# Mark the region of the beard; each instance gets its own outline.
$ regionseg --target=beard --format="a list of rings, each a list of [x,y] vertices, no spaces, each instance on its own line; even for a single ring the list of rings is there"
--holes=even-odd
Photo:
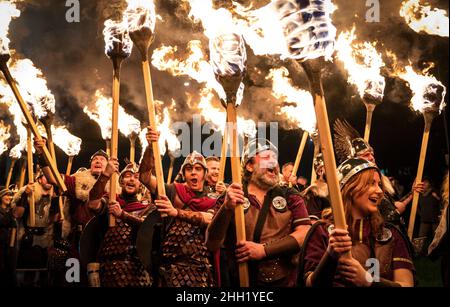
[[[280,179],[279,176],[279,172],[277,168],[274,168],[275,178],[270,178],[267,174],[268,169],[261,169],[257,164],[251,176],[250,182],[254,183],[255,185],[264,190],[268,190],[274,187],[279,184]]]

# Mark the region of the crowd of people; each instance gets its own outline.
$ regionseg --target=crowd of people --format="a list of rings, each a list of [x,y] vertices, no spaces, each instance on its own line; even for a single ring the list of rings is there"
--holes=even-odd
[[[361,138],[352,139],[349,143],[351,154],[337,155],[339,184],[343,200],[347,229],[334,228],[332,209],[323,158],[320,152],[314,159],[315,178],[308,184],[306,179],[293,173],[293,162],[279,167],[277,147],[267,139],[250,139],[241,157],[242,183],[220,181],[220,157],[205,157],[194,151],[185,158],[176,180],[164,186],[165,195],[159,195],[152,146],[146,148],[139,166],[132,162],[120,170],[118,162],[101,149],[92,155],[88,166],[71,175],[62,175],[67,191],[60,193],[57,183],[42,153],[46,140],[35,140],[35,159],[37,163],[35,181],[19,189],[13,186],[3,187],[0,192],[0,286],[43,287],[55,286],[80,287],[94,286],[109,287],[227,287],[240,285],[239,265],[247,263],[250,286],[297,287],[387,287],[416,286],[418,281],[413,259],[417,253],[441,260],[442,282],[448,287],[448,173],[440,191],[434,187],[428,178],[413,184],[409,193],[398,195],[391,182],[379,169],[372,146]],[[413,192],[420,192],[419,207],[420,224],[418,234],[425,242],[419,252],[407,237],[404,215],[413,197]],[[243,205],[246,240],[236,242],[235,208]],[[78,259],[81,264],[80,278],[75,283],[67,278],[67,259]],[[149,127],[147,137],[149,144],[158,141],[159,133]],[[369,264],[371,258],[379,263],[379,272],[370,275]],[[117,191],[110,191],[110,179],[119,173]],[[31,207],[34,211],[34,224],[30,223]]]

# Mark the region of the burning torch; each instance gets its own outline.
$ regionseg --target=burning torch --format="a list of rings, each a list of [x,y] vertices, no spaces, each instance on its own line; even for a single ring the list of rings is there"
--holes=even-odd
[[[373,44],[366,42],[356,44],[354,41],[356,37],[354,33],[355,29],[354,27],[351,32],[344,32],[340,34],[336,42],[337,57],[343,62],[348,74],[348,82],[356,86],[359,94],[363,101],[366,107],[366,120],[364,138],[365,142],[369,142],[372,118],[375,107],[382,103],[385,84],[385,79],[381,74],[380,69],[384,64],[381,55],[378,53]]]
[[[422,113],[424,117],[424,129],[416,178],[416,182],[421,182],[422,179],[428,142],[431,126],[434,118],[442,111],[445,106],[444,99],[446,90],[442,83],[432,76],[425,75],[419,75],[414,72],[411,66],[407,66],[405,73],[400,74],[400,77],[404,79],[408,82],[413,93],[412,104],[413,109]],[[412,240],[419,196],[418,192],[413,192],[413,200],[408,227],[408,237]]]
[[[128,0],[128,7],[126,13],[128,20],[130,37],[140,52],[142,60],[142,66],[145,88],[148,113],[150,125],[152,129],[157,130],[157,124],[156,119],[150,68],[148,55],[150,46],[154,38],[156,15],[153,1],[151,0],[146,1]],[[151,144],[153,150],[155,163],[155,168],[157,183],[158,196],[166,195],[164,183],[164,177],[159,145],[156,141]]]
[[[8,68],[7,63],[10,58],[9,53],[2,53],[0,56],[0,69],[3,73],[13,93],[17,100],[30,129],[36,139],[41,140],[42,138],[39,132],[35,122],[29,110],[18,89],[16,82],[13,78]],[[43,150],[44,156],[57,183],[61,191],[61,192],[65,192],[67,189],[63,180],[61,176],[58,171],[55,161],[46,147],[44,147]]]
[[[122,61],[131,55],[132,43],[127,32],[126,23],[122,21],[120,22],[116,22],[112,20],[107,20],[105,23],[105,28],[103,32],[105,39],[105,54],[111,59],[113,66],[113,80],[112,91],[113,95],[112,116],[111,141],[111,158],[117,159],[118,153],[118,122],[119,108],[120,86],[120,70]],[[116,172],[111,176],[110,183],[110,201],[116,200],[117,182],[118,180]],[[110,214],[109,225],[111,227],[115,226],[115,218]]]
[[[226,104],[227,123],[228,127],[227,131],[231,137],[231,159],[232,181],[236,183],[241,183],[241,171],[237,125],[237,117],[236,110],[239,103],[237,98],[239,94],[242,96],[243,86],[242,81],[245,73],[246,55],[246,51],[244,41],[241,35],[231,32],[224,32],[210,38],[210,60],[217,80],[222,86],[226,94],[226,102],[222,101],[224,105]],[[237,241],[246,240],[245,227],[245,220],[243,206],[240,204],[235,207],[235,220]],[[249,287],[249,279],[247,263],[240,263],[239,267],[240,286]]]
[[[339,182],[336,170],[336,163],[331,139],[331,135],[321,79],[321,71],[323,67],[325,59],[330,58],[334,50],[334,42],[336,33],[336,29],[332,24],[330,16],[333,6],[330,0],[305,1],[307,3],[301,7],[297,1],[293,0],[278,0],[274,2],[283,29],[288,49],[287,57],[293,59],[298,60],[302,65],[308,77],[312,94],[314,99],[314,105],[322,152],[324,156],[324,161],[333,212],[336,227],[342,229],[346,229],[346,223],[343,203],[339,186]]]
[[[81,148],[81,144],[82,140],[79,138],[71,134],[64,126],[58,127],[51,126],[51,129],[56,145],[63,150],[68,157],[68,160],[65,175],[70,176],[72,164],[73,162],[74,156],[78,155]],[[60,219],[64,221],[64,199],[60,195],[59,199]]]

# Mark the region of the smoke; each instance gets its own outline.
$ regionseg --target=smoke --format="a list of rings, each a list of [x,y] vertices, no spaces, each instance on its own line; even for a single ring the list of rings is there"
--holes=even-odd
[[[82,111],[83,106],[92,104],[96,89],[103,89],[106,95],[111,95],[112,65],[104,53],[103,24],[107,18],[120,19],[126,7],[126,0],[80,0],[81,16],[80,23],[70,23],[65,20],[67,8],[61,0],[34,0],[19,4],[23,15],[11,23],[10,35],[12,48],[25,57],[30,58],[43,72],[56,99],[57,119],[67,125],[75,135],[82,136],[85,143],[99,147],[95,142],[101,139],[99,130]],[[410,60],[413,65],[421,65],[427,61],[441,63],[429,72],[448,85],[448,60],[445,53],[437,50],[448,50],[448,39],[414,33],[398,14],[402,0],[380,1],[380,22],[366,23],[367,8],[364,1],[333,0],[338,7],[332,17],[338,32],[350,30],[355,24],[358,41],[378,41],[378,51],[384,52],[389,50],[396,54],[400,65],[406,65]],[[246,86],[243,103],[239,108],[239,114],[256,121],[279,121],[280,127],[293,128],[285,118],[275,115],[282,102],[271,96],[271,82],[266,79],[269,69],[283,66],[287,67],[294,84],[303,89],[309,89],[307,78],[299,65],[291,61],[282,61],[276,57],[257,56],[247,47],[248,54],[247,71],[244,81]],[[207,39],[200,24],[196,24],[188,17],[189,6],[186,0],[155,0],[157,14],[156,33],[155,39],[151,46],[152,50],[163,45],[177,46],[180,54],[184,52],[188,42],[195,39],[202,42],[205,54],[209,54]],[[366,113],[355,89],[347,84],[347,75],[340,62],[326,64],[323,75],[323,84],[331,123],[338,117],[350,118],[357,129],[362,128]],[[151,67],[154,98],[162,101],[168,107],[174,98],[177,112],[172,112],[172,121],[190,121],[195,110],[190,107],[195,103],[203,86],[187,77],[175,77]],[[121,77],[121,105],[132,115],[139,119],[144,127],[147,121],[146,100],[139,52],[134,48],[132,55],[122,64]],[[387,67],[385,72],[387,84],[383,104],[409,105],[410,94],[405,83],[391,76]],[[241,0],[235,2],[256,8],[266,5],[269,1]],[[231,8],[231,0],[214,0],[215,7]],[[431,1],[431,5],[448,10],[447,0]],[[86,134],[86,128],[95,132]],[[374,126],[377,120],[375,115]]]

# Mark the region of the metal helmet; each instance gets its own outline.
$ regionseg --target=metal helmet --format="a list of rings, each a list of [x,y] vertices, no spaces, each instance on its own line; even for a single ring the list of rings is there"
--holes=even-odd
[[[245,147],[242,155],[241,166],[244,168],[250,160],[253,157],[257,154],[261,152],[266,150],[270,150],[273,151],[277,156],[278,154],[278,150],[276,146],[271,142],[268,140],[264,138],[256,138],[249,140],[249,141]]]
[[[374,153],[373,149],[367,141],[366,141],[362,138],[356,138],[351,141],[352,151],[353,156],[356,157],[365,153],[368,152]]]
[[[106,158],[106,160],[109,160],[109,156],[105,151],[100,149],[101,150],[99,150],[93,154],[90,158],[90,164],[94,158],[94,157],[98,156],[102,156]]]
[[[139,172],[139,166],[135,163],[132,162],[125,166],[125,167],[121,172],[119,176],[119,181],[120,183],[122,179],[124,174],[128,172],[135,174]]]
[[[200,164],[205,170],[205,174],[207,171],[207,166],[206,161],[203,155],[196,151],[194,151],[188,155],[185,159],[181,167],[180,172],[184,178],[184,168],[188,165],[194,166],[196,164]]]
[[[341,164],[337,168],[340,187],[342,189],[349,180],[354,176],[360,172],[369,169],[374,169],[378,171],[381,175],[379,168],[373,163],[364,159],[358,158],[351,158],[346,160]]]

